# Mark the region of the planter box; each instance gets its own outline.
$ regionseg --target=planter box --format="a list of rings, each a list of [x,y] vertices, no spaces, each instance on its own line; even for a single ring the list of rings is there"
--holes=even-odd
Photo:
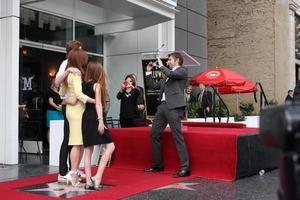
[[[245,119],[245,121],[237,121],[237,123],[242,123],[246,124],[247,128],[259,128],[259,120],[260,116],[246,116]]]
[[[213,122],[213,118],[211,117],[207,117],[209,118],[204,119],[206,118],[187,118],[187,121],[190,122]],[[221,118],[221,122],[227,123],[225,122],[227,122],[227,118],[223,118],[225,117]],[[229,122],[234,122],[234,117],[229,117]],[[215,122],[219,122],[219,119],[217,118],[215,118]]]

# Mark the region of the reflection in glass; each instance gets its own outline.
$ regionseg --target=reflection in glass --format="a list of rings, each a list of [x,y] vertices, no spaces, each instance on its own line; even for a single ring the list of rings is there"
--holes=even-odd
[[[29,9],[21,7],[20,12],[20,39],[22,39],[31,41],[44,43],[53,45],[65,47],[67,41],[72,40],[73,32],[73,25],[72,20],[70,20],[60,17]]]
[[[78,22],[76,22],[75,25],[75,39],[81,41],[83,45],[83,48],[89,52],[97,53],[99,54],[103,54],[103,37],[102,35],[96,36],[94,34],[94,26],[89,25]]]

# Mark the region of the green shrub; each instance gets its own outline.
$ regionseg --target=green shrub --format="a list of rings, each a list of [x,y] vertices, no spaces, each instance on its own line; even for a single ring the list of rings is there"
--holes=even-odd
[[[193,103],[189,103],[187,106],[187,110],[188,116],[187,114],[188,118],[198,118],[199,116],[198,111],[200,107],[199,106],[198,102],[191,102]]]
[[[215,112],[216,116],[221,117],[227,117],[227,111],[225,105],[221,103],[223,102],[219,101],[216,101]]]
[[[256,115],[255,111],[254,113],[254,108],[253,103],[245,102],[241,102],[239,106],[239,108],[243,116],[249,116]]]
[[[269,101],[268,102],[268,103],[271,107],[271,105],[274,106],[278,105],[278,101],[274,99],[273,99]]]
[[[241,114],[235,113],[234,113],[230,116],[234,117],[234,121],[245,121],[245,116]]]

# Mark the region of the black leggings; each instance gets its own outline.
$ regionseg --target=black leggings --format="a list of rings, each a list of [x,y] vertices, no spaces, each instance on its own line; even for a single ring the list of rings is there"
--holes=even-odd
[[[64,136],[63,141],[61,145],[59,159],[59,174],[63,176],[66,175],[71,168],[71,164],[69,155],[72,147],[68,145],[69,139],[69,125],[68,121],[66,117],[66,107],[65,104],[62,108],[62,112],[64,117]],[[68,169],[67,161],[69,156],[69,164],[70,167]]]

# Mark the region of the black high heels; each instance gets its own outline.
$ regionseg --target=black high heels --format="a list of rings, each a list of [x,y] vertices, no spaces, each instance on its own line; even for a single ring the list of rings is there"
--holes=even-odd
[[[103,185],[96,186],[95,184],[94,189],[94,190],[98,191],[103,189],[104,188]]]
[[[91,177],[90,179],[92,183],[92,184],[93,185],[85,184],[84,188],[87,190],[94,190],[94,182]]]

